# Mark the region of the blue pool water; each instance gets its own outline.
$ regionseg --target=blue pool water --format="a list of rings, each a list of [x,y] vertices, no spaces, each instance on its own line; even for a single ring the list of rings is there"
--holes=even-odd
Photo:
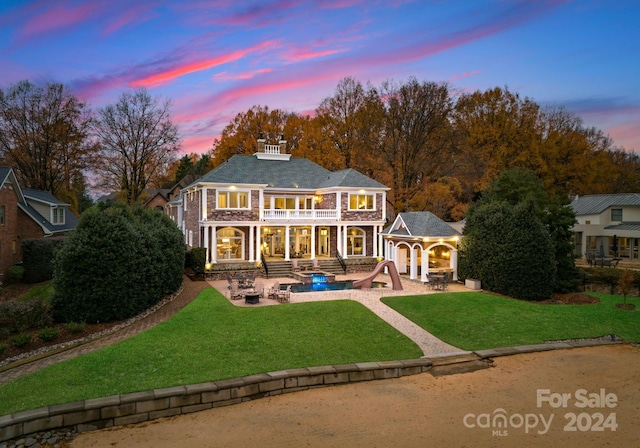
[[[353,289],[353,281],[349,280],[344,281],[328,282],[316,282],[308,284],[291,284],[291,292],[297,293],[302,292],[315,292],[339,290],[344,290]],[[385,282],[374,282],[372,284],[372,288],[381,288],[385,286]],[[287,288],[288,284],[281,284],[280,287],[283,291]]]

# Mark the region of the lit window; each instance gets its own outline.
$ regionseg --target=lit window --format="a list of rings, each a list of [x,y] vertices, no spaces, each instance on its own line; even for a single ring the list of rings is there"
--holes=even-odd
[[[623,220],[622,217],[622,209],[611,209],[611,221],[617,221],[621,222]]]
[[[349,210],[374,210],[374,195],[370,194],[353,194],[349,196]]]
[[[249,209],[249,192],[227,191],[218,191],[218,196],[217,209]]]

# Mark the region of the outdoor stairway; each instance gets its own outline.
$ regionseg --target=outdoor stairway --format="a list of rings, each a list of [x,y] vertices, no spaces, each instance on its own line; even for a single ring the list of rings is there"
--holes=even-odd
[[[291,277],[292,273],[292,265],[290,261],[266,261],[267,273],[267,278]]]
[[[267,273],[267,278],[272,278],[291,277],[293,272],[292,264],[291,261],[266,261]],[[344,274],[344,271],[340,263],[337,258],[318,258],[318,268],[317,270],[339,275]],[[302,272],[313,270],[312,265],[312,261],[308,259],[298,259],[298,266]]]

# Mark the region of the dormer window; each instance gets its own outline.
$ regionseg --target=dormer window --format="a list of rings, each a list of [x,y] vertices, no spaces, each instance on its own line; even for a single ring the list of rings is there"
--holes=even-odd
[[[59,208],[57,207],[52,209],[52,224],[57,225],[61,225],[65,223],[65,221],[64,208]]]

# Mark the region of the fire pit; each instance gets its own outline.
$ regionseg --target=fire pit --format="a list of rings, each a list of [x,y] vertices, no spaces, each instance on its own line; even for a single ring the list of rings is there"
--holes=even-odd
[[[259,302],[260,294],[258,293],[246,293],[245,296],[245,303],[248,304],[258,304]]]

